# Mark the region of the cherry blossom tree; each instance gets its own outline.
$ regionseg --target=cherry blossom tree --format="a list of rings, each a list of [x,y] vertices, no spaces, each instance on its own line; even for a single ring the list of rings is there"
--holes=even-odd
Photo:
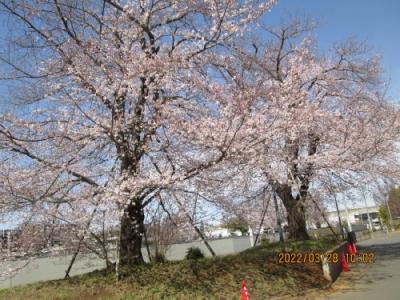
[[[225,94],[227,99],[231,99],[230,106],[241,124],[231,148],[231,156],[256,168],[263,174],[265,183],[272,185],[285,206],[287,213],[289,237],[299,239],[308,239],[305,210],[307,199],[312,195],[312,191],[343,185],[362,185],[382,176],[395,177],[399,176],[398,149],[396,144],[399,138],[399,109],[385,100],[385,85],[378,57],[370,55],[366,47],[351,40],[334,46],[331,52],[324,54],[319,52],[315,40],[309,33],[313,24],[296,21],[277,28],[262,28],[272,37],[266,43],[254,42],[252,47],[238,47],[237,56],[229,59],[228,68],[221,71],[229,84]]]
[[[224,83],[212,85],[216,80],[216,65],[231,55],[233,41],[246,32],[246,27],[272,7],[275,1],[232,1],[228,0],[210,1],[127,0],[82,1],[0,0],[0,8],[14,29],[8,36],[6,48],[13,52],[2,52],[1,60],[4,66],[2,77],[11,80],[17,80],[12,96],[15,109],[3,114],[0,120],[1,178],[2,212],[33,216],[46,215],[80,226],[81,240],[91,232],[94,220],[99,217],[101,211],[106,211],[115,223],[120,224],[120,264],[124,266],[143,263],[141,249],[145,217],[144,208],[153,201],[161,190],[184,180],[189,179],[226,158],[234,136],[233,126],[219,120],[220,97],[224,97]],[[122,212],[116,218],[115,211]],[[218,138],[213,138],[218,130]]]

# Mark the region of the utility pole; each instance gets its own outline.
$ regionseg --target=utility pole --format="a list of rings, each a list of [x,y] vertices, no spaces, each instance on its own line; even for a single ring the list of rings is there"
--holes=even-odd
[[[336,195],[331,189],[331,192],[334,198],[336,208],[338,217],[340,231],[340,235],[341,235],[343,240],[345,240],[345,236],[342,224],[342,222],[339,208],[336,196]]]
[[[349,216],[349,214],[347,206],[345,206],[346,215],[347,217],[347,222],[350,233],[352,230],[352,228]]]
[[[362,189],[363,199],[364,197],[364,203],[367,214],[369,226],[370,233],[371,232],[373,231],[372,222],[370,217],[369,210],[367,204],[366,195],[365,197],[364,189]]]
[[[281,251],[285,252],[285,245],[284,238],[281,221],[278,205],[277,201],[275,188],[273,186],[273,196],[275,209],[277,220],[277,224],[279,232],[279,238]]]
[[[390,226],[392,231],[394,231],[393,225],[393,221],[391,212],[389,204],[389,194],[388,197],[387,196],[385,203],[386,201],[387,210],[388,208],[389,220]],[[389,228],[388,231],[389,233]]]

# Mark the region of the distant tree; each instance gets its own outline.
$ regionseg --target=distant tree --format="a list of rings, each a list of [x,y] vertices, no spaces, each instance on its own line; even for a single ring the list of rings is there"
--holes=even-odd
[[[379,209],[379,216],[385,226],[390,227],[390,217],[388,209],[385,205],[381,205]]]
[[[394,187],[396,188],[392,188],[388,196],[388,203],[392,217],[393,218],[399,218],[400,216],[400,187]]]
[[[397,177],[399,173],[397,141],[399,137],[400,118],[397,109],[385,100],[385,86],[379,58],[370,54],[365,46],[352,40],[334,46],[329,54],[323,54],[319,51],[310,31],[314,24],[295,21],[277,28],[265,28],[271,39],[264,43],[254,43],[253,48],[246,53],[238,54],[240,64],[229,64],[229,73],[235,83],[229,92],[236,102],[238,114],[243,116],[240,131],[236,133],[237,141],[232,147],[242,149],[235,161],[245,161],[260,173],[259,179],[272,186],[284,205],[287,217],[289,238],[309,240],[306,223],[306,210],[307,202],[315,189],[337,190],[340,185],[359,186],[367,183],[378,177]]]
[[[239,231],[243,234],[247,234],[248,232],[248,225],[243,221],[237,218],[236,218],[226,221],[223,225],[223,227],[229,229],[231,233],[232,232]]]

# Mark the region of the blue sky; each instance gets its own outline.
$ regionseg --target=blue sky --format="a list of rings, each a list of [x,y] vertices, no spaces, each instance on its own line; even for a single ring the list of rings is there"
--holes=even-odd
[[[371,46],[373,52],[382,55],[386,76],[390,81],[388,97],[397,102],[400,102],[400,1],[396,0],[302,0],[278,0],[277,4],[270,13],[265,16],[264,21],[267,24],[275,24],[291,15],[297,15],[304,16],[316,19],[320,25],[315,32],[322,49],[326,49],[334,43],[342,41],[350,37],[355,37]]]

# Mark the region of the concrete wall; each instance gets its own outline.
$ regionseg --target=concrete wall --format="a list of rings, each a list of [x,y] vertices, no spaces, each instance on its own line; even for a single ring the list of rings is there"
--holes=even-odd
[[[242,251],[251,247],[251,240],[249,236],[242,237],[232,237],[220,239],[212,240],[208,240],[208,242],[216,254],[217,255],[224,255],[236,253]],[[184,259],[187,251],[190,247],[199,247],[206,257],[212,256],[210,252],[202,240],[185,243],[171,245],[167,250],[166,255],[167,260],[179,260]],[[142,253],[147,250],[142,249]]]
[[[245,250],[249,248],[253,245],[255,237],[246,236],[236,237],[230,237],[218,239],[209,239],[208,242],[216,254],[217,255],[225,255],[237,253]],[[168,246],[166,253],[167,260],[181,260],[185,257],[187,250],[191,247],[199,247],[206,257],[212,256],[210,252],[202,240],[198,240],[185,243],[175,244]],[[271,242],[279,242],[279,234],[268,234],[258,238],[258,245],[261,241],[261,239],[267,239]],[[142,247],[142,252],[145,260],[148,261],[147,249]],[[285,239],[287,238],[286,232],[284,235]]]
[[[49,280],[56,279],[60,279],[64,278],[66,270],[71,260],[72,255],[67,255],[67,256],[35,258],[26,266],[13,276],[9,277],[0,277],[0,288],[9,288],[17,285]],[[76,260],[76,261],[71,270],[71,276],[82,274],[96,270],[105,268],[105,264],[103,260],[98,259],[95,255],[91,254],[89,255],[79,255]],[[6,262],[0,265],[0,273],[5,272],[10,268],[19,267],[25,265],[27,261],[19,260],[20,261]]]
[[[343,243],[328,251],[324,254],[329,254],[336,253],[338,256],[338,262],[334,263],[332,260],[328,261],[326,256],[323,260],[322,265],[323,274],[325,278],[331,282],[334,282],[338,277],[342,271],[341,262],[341,254],[345,254],[347,251],[347,242],[343,242]]]
[[[338,277],[342,271],[341,262],[341,254],[346,254],[347,252],[347,242],[343,242],[343,243],[332,249],[326,252],[327,253],[337,253],[339,258],[337,263],[329,262],[328,262],[326,258],[322,263],[322,268],[324,277],[331,282],[334,282]],[[371,233],[368,231],[358,231],[360,232],[356,232],[356,236],[357,242],[371,238]]]
[[[58,279],[63,278],[66,270],[71,259],[71,255],[54,257],[42,257],[33,259],[27,266],[22,269],[12,277],[0,277],[0,289],[11,287],[22,284],[33,283],[39,281]],[[217,255],[225,255],[239,252],[251,247],[251,239],[248,235],[243,237],[233,237],[208,241]],[[79,255],[71,271],[71,276],[85,273],[99,269],[105,268],[105,262],[92,254],[87,255]],[[188,243],[175,244],[169,247],[166,256],[167,260],[180,260],[184,258],[189,247],[199,247],[206,256],[212,256],[202,241],[193,241]],[[0,265],[0,274],[7,271],[9,267],[16,267],[24,265],[26,261],[20,260],[20,261],[5,263]],[[142,253],[146,262],[148,260],[147,249],[142,247]],[[115,251],[110,251],[110,256],[113,261]]]

